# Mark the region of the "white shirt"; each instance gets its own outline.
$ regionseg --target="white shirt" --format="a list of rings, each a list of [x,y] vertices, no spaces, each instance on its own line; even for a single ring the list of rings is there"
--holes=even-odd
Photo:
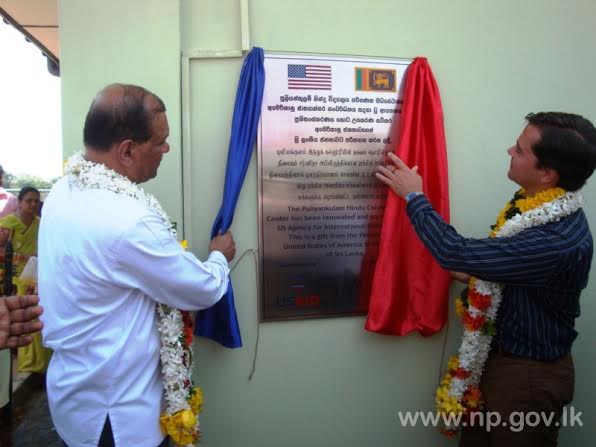
[[[156,301],[184,310],[200,310],[214,305],[227,290],[229,270],[225,257],[219,252],[212,252],[204,264],[187,251],[171,236],[162,219],[140,202],[129,197],[102,190],[82,190],[70,185],[66,176],[56,183],[45,202],[39,235],[39,293],[44,312],[42,318],[44,343],[54,351],[47,374],[47,394],[53,422],[60,436],[71,447],[96,447],[107,415],[110,417],[116,447],[155,447],[164,439],[158,421],[162,408],[162,385],[159,354],[160,340],[156,325]]]

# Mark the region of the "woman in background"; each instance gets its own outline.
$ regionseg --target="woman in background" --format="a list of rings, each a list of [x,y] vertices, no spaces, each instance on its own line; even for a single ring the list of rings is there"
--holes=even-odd
[[[35,293],[35,286],[30,283],[18,280],[30,257],[37,255],[37,240],[40,220],[37,215],[40,199],[40,192],[35,188],[27,185],[18,194],[18,208],[16,212],[0,219],[0,246],[5,248],[7,241],[11,242],[13,250],[13,284],[16,288],[16,294],[23,295]],[[51,351],[43,347],[40,333],[35,333],[33,337],[33,341],[29,346],[18,348],[18,367],[20,372],[45,372],[51,355]],[[4,278],[4,262],[0,267]],[[8,295],[13,294],[9,291]]]

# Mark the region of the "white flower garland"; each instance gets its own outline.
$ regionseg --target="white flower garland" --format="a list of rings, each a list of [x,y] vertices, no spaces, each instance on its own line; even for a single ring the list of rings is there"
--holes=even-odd
[[[186,350],[181,342],[184,328],[182,314],[179,310],[163,304],[157,304],[158,326],[161,342],[160,355],[162,366],[162,376],[165,393],[166,407],[165,414],[172,415],[178,412],[191,409],[188,400],[191,384],[192,358],[190,347]],[[169,220],[167,215],[155,197],[148,193],[125,177],[101,164],[85,160],[81,152],[69,157],[65,170],[71,183],[80,189],[99,189],[130,197],[142,203],[160,216],[173,237],[176,237],[176,230]],[[197,418],[196,428],[198,432],[199,426]]]
[[[437,391],[437,407],[440,412],[456,413],[478,407],[466,405],[476,397],[469,398],[466,403],[466,392],[479,386],[485,364],[491,348],[492,336],[485,333],[480,329],[474,330],[464,327],[457,364],[457,370],[460,376],[452,371],[448,373],[441,386]],[[579,192],[568,192],[557,198],[508,219],[496,233],[494,237],[511,237],[527,229],[558,221],[564,217],[572,214],[581,208],[583,204],[583,195]],[[478,309],[468,300],[467,313],[474,318],[480,318],[484,317],[487,322],[494,323],[502,300],[504,285],[500,283],[475,279],[471,289],[482,295],[491,297],[489,308],[484,310]],[[457,427],[449,424],[444,431],[448,434],[453,434]],[[448,391],[444,392],[445,386]],[[480,404],[476,401],[474,405]]]
[[[568,192],[564,195],[553,201],[545,203],[536,208],[515,216],[508,220],[494,237],[511,237],[527,229],[555,222],[575,212],[583,206],[583,195],[579,192]],[[465,329],[464,334],[459,352],[460,366],[471,372],[470,378],[461,380],[462,384],[453,387],[451,394],[456,397],[461,397],[467,386],[471,385],[475,386],[479,384],[493,337]],[[475,290],[484,295],[490,295],[492,298],[490,307],[484,312],[470,304],[467,311],[473,316],[485,315],[488,320],[495,322],[502,299],[503,284],[476,279]]]

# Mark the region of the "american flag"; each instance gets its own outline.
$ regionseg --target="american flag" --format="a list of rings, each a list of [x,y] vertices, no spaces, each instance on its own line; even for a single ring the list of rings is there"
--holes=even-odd
[[[302,65],[288,64],[288,89],[303,90],[331,90],[332,83],[331,76],[331,66],[321,65]]]

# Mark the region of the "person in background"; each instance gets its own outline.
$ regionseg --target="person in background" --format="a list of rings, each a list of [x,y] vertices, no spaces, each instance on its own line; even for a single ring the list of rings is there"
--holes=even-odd
[[[39,191],[35,187],[27,186],[21,189],[18,196],[18,208],[16,212],[0,219],[0,246],[4,247],[9,240],[14,251],[13,260],[13,283],[19,296],[35,292],[31,285],[18,280],[30,257],[37,255],[37,243],[40,219],[37,214],[40,197]],[[42,373],[46,371],[51,355],[51,351],[43,346],[40,332],[32,335],[33,339],[29,345],[19,348],[17,357],[18,363],[19,372],[29,372]],[[2,265],[2,278],[4,278],[4,269]]]
[[[33,341],[31,334],[38,332],[42,329],[43,323],[37,318],[43,313],[43,308],[38,305],[39,301],[39,297],[35,295],[27,295],[23,296],[14,296],[0,297],[0,349],[23,347],[29,344]]]
[[[0,351],[0,408],[4,406],[9,400],[10,375],[10,351]],[[18,207],[18,200],[14,195],[5,190],[3,186],[4,174],[4,169],[0,164],[0,219],[16,211]],[[4,253],[2,240],[7,240],[10,234],[9,230],[4,230],[0,228],[0,269],[2,269],[4,264]],[[6,307],[6,304],[2,303],[4,307],[0,309],[0,324],[8,324],[9,320],[10,314]],[[7,327],[0,327],[0,344],[3,337],[8,337]],[[0,297],[4,292],[4,283],[2,280],[1,270],[0,272]],[[0,345],[0,350],[8,347]]]
[[[39,332],[43,326],[42,322],[37,319],[42,314],[43,310],[38,304],[39,300],[38,296],[30,295],[24,296],[0,296],[0,409],[8,403],[10,398],[11,376],[11,354],[9,348],[16,348],[25,346],[29,344],[33,341],[32,333]],[[2,439],[0,436],[0,445],[2,445]]]
[[[17,197],[12,194],[8,192],[3,188],[3,184],[4,170],[1,164],[0,166],[0,218],[2,218],[17,211],[18,205]]]

